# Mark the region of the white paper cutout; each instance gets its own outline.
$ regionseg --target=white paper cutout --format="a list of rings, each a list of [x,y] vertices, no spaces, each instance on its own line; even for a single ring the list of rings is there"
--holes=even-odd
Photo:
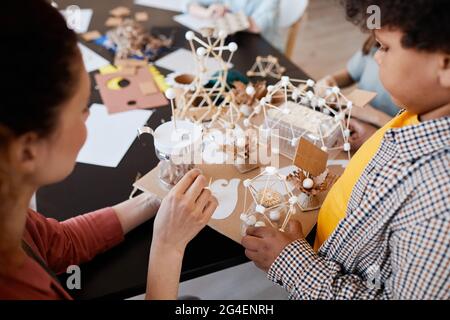
[[[212,217],[214,219],[225,219],[231,215],[235,209],[238,199],[238,187],[241,181],[240,179],[235,178],[230,180],[220,179],[217,180],[212,183],[210,188],[213,194],[218,200],[218,206]]]

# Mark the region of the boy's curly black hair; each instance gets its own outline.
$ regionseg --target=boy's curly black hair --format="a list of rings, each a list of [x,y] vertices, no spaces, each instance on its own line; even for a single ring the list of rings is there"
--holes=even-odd
[[[404,34],[402,41],[403,48],[412,48],[429,52],[441,52],[450,53],[450,0],[341,0],[345,8],[348,20],[359,26],[363,29],[366,29],[366,22],[371,13],[367,13],[367,8],[372,5],[376,5],[380,8],[381,16],[381,27],[386,27],[401,30]]]

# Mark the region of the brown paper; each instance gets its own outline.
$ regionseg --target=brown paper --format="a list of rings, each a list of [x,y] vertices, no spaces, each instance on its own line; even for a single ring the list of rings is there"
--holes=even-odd
[[[151,82],[156,89],[156,85],[151,74],[150,73],[147,68],[138,68],[135,75],[126,74],[121,71],[115,73],[103,74],[96,74],[95,79],[100,92],[101,97],[105,105],[108,109],[110,113],[122,112],[134,109],[161,107],[167,105],[168,102],[163,93],[157,90],[153,93],[144,94],[141,90],[140,84]],[[109,89],[107,85],[110,80],[122,78],[128,81],[128,85],[118,90]]]
[[[310,173],[314,176],[317,176],[324,172],[327,166],[328,154],[307,140],[302,137],[299,142],[293,164],[299,168],[305,171]]]
[[[110,14],[115,17],[122,17],[130,15],[130,9],[126,7],[122,6],[120,6],[115,8],[111,10],[110,9]]]
[[[141,91],[145,96],[159,92],[158,91],[158,89],[154,81],[148,81],[139,84],[139,87]]]
[[[122,22],[122,18],[116,17],[110,17],[106,20],[105,25],[105,26],[110,27],[115,27],[119,26]]]
[[[242,239],[241,230],[242,223],[240,219],[240,215],[244,209],[244,198],[245,190],[242,181],[253,178],[260,173],[260,170],[256,170],[243,174],[239,173],[233,165],[208,165],[205,164],[196,166],[202,170],[208,182],[212,177],[212,181],[219,179],[223,179],[230,180],[238,177],[241,181],[238,188],[238,200],[236,208],[230,216],[224,219],[211,219],[207,225],[218,232],[239,243]],[[133,186],[145,192],[153,193],[162,199],[169,191],[159,180],[159,172],[157,167],[142,178],[136,182]],[[317,220],[318,210],[314,210],[306,212],[302,212],[298,210],[297,214],[292,217],[301,222],[304,236],[308,235],[316,223]],[[292,161],[286,157],[280,156],[280,167],[285,167],[291,165]],[[330,171],[339,176],[342,172],[342,166],[331,166]],[[345,159],[345,153],[340,156]],[[325,197],[325,192],[320,198]]]
[[[376,97],[377,93],[358,89],[356,89],[350,93],[347,97],[348,100],[352,101],[354,106],[361,107],[361,108],[367,105],[368,104]]]
[[[148,16],[147,12],[143,11],[141,12],[136,12],[135,15],[135,20],[139,22],[147,21],[148,20]]]

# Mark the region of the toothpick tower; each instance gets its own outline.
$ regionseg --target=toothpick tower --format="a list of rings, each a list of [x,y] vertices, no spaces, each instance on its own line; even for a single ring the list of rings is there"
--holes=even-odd
[[[243,226],[242,232],[245,233],[245,229],[249,226],[263,227],[264,226],[270,226],[278,229],[284,231],[290,219],[297,211],[295,207],[298,203],[298,198],[291,192],[286,180],[286,176],[281,175],[276,167],[266,167],[261,173],[252,179],[248,179],[243,182],[245,188],[244,205],[244,211],[240,216]],[[284,219],[281,218],[284,214]]]
[[[213,31],[208,29],[203,31],[202,37],[198,37],[194,32],[188,31],[185,35],[196,61],[197,71],[191,86],[184,90],[180,98],[177,102],[176,111],[177,116],[182,119],[189,117],[189,111],[194,108],[207,108],[205,112],[199,117],[195,119],[195,123],[201,123],[208,116],[216,112],[215,107],[225,107],[230,101],[230,99],[226,99],[227,93],[230,89],[227,80],[230,63],[238,47],[236,43],[232,42],[225,44],[226,32],[219,31],[217,39],[213,39]],[[211,76],[211,72],[207,67],[206,62],[212,58],[219,63],[221,69],[215,74]],[[206,87],[205,83],[209,81],[215,82],[211,87]]]
[[[285,68],[280,65],[277,58],[271,55],[265,57],[257,56],[255,62],[249,71],[247,71],[247,76],[251,77],[255,76],[266,77],[270,76],[279,80],[285,71]]]
[[[274,136],[294,150],[303,136],[312,141],[324,151],[339,150],[344,150],[350,159],[350,145],[349,140],[350,132],[349,125],[353,103],[343,95],[338,87],[319,86],[312,79],[306,80],[292,79],[284,75],[280,81],[273,86],[268,86],[268,94],[260,100],[259,106],[255,108],[248,118],[243,121],[245,127],[251,127],[258,128],[263,131],[265,136]],[[325,139],[325,132],[339,132],[343,139],[333,139],[340,142],[336,145],[330,146]],[[294,115],[299,117],[308,126],[315,125],[313,130],[298,130],[294,120]],[[257,124],[255,119],[261,112],[264,120],[262,124]],[[278,129],[284,123],[284,130],[279,129],[280,135],[275,134],[273,129]],[[319,91],[324,92],[323,96],[318,94]],[[287,156],[292,157],[293,153]]]

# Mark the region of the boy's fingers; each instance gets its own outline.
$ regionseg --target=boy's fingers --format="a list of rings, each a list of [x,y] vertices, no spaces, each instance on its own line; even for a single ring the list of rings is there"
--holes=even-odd
[[[248,227],[246,231],[247,235],[253,236],[255,237],[262,238],[270,234],[272,230],[268,227]]]
[[[201,173],[202,172],[198,169],[192,169],[174,186],[172,190],[176,193],[180,194],[184,194],[189,188],[196,179]]]
[[[259,247],[259,238],[256,238],[252,236],[247,236],[244,236],[241,241],[242,246],[246,248],[248,250],[257,251]]]

